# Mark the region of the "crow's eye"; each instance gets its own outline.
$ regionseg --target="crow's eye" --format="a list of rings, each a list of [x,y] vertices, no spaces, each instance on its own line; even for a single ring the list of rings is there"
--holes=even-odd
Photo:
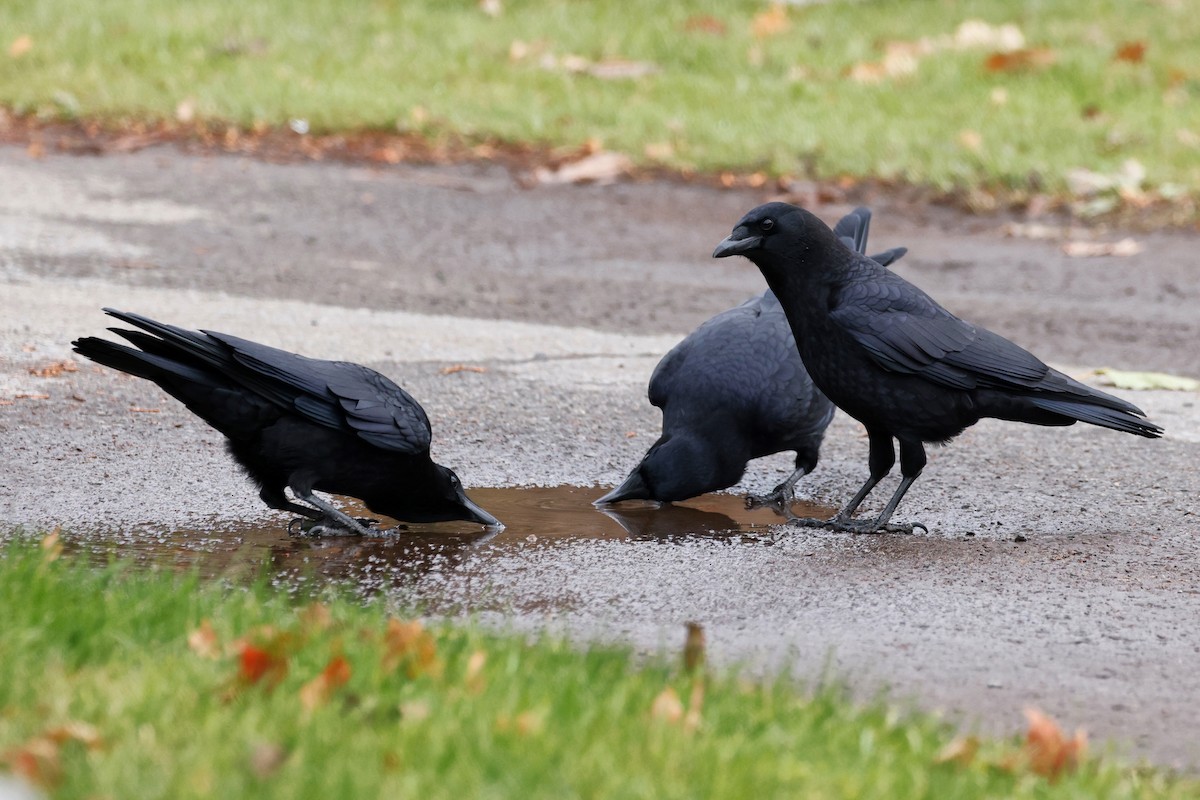
[[[769,218],[764,218],[759,224],[761,230],[766,231],[770,231],[774,227],[775,223],[773,219]]]

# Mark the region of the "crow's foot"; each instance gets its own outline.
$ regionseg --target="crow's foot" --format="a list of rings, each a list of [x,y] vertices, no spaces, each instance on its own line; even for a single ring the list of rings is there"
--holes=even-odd
[[[836,516],[825,520],[811,518],[795,517],[789,518],[788,523],[802,527],[819,528],[835,532],[858,534],[902,533],[912,534],[917,527],[928,534],[928,528],[920,522],[904,524],[881,523],[877,520],[869,521],[865,520],[841,519]]]
[[[786,486],[782,484],[775,488],[772,492],[762,495],[747,494],[744,499],[746,509],[769,508],[780,513],[784,513],[794,500],[793,494],[784,487]]]
[[[354,525],[344,524],[341,520],[327,517],[316,520],[301,517],[291,520],[288,526],[288,533],[292,536],[309,536],[314,537],[330,535],[370,535],[373,526],[378,524],[378,520],[367,518],[348,518]]]

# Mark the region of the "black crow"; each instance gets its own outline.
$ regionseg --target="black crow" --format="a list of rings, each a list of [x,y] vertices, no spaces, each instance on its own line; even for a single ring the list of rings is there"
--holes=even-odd
[[[663,433],[621,485],[595,502],[600,505],[635,499],[673,502],[731,486],[741,480],[749,460],[787,450],[796,451],[795,471],[768,496],[747,498],[748,506],[771,505],[784,510],[792,502],[795,483],[816,466],[823,436],[833,414],[833,405],[816,389],[805,370],[785,315],[775,295],[770,290],[706,321],[671,350],[656,367],[649,384],[649,400],[663,412]],[[834,232],[850,247],[864,253],[869,230],[870,210],[860,207],[839,222]],[[886,266],[904,254],[902,247],[872,257]]]
[[[712,255],[717,258],[741,254],[756,264],[783,306],[804,363],[814,382],[834,404],[866,426],[870,445],[870,477],[847,505],[830,520],[798,520],[800,524],[853,532],[912,531],[914,525],[888,525],[891,515],[926,463],[923,442],[945,443],[984,417],[1054,426],[1085,422],[1150,438],[1160,437],[1164,429],[1144,419],[1145,414],[1133,404],[1088,387],[1051,368],[1020,347],[998,335],[957,318],[914,285],[846,246],[828,227],[808,211],[779,201],[760,206],[747,213]],[[879,517],[871,522],[850,519],[862,501],[896,462],[892,439],[899,440],[902,481]]]
[[[365,526],[312,493],[316,490],[360,498],[371,511],[408,522],[465,520],[495,527],[500,522],[468,498],[455,472],[430,460],[431,426],[423,409],[409,394],[383,375],[360,364],[312,359],[222,333],[190,331],[106,307],[106,313],[142,330],[110,329],[140,350],[92,336],[73,341],[75,352],[102,364],[152,381],[228,438],[228,451],[260,488],[260,498],[271,508],[290,511],[320,522],[320,526],[366,534]],[[320,511],[288,500],[285,488]]]

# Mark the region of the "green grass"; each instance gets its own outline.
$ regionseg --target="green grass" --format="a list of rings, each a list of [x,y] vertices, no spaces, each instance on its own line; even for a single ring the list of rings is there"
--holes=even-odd
[[[1200,18],[1191,2],[1136,3],[1129,0],[915,0],[911,2],[835,2],[790,10],[788,30],[759,40],[752,32],[752,19],[766,7],[763,2],[694,0],[652,5],[614,0],[504,0],[501,15],[489,18],[473,0],[439,2],[286,0],[106,0],[83,11],[71,0],[0,2],[0,103],[23,113],[86,118],[172,118],[180,101],[192,99],[199,117],[247,126],[306,118],[314,131],[380,129],[574,145],[594,137],[644,163],[654,158],[674,168],[756,170],[824,178],[850,176],[895,179],[947,189],[980,185],[1023,192],[1064,191],[1066,171],[1079,166],[1109,174],[1131,157],[1145,166],[1150,187],[1170,185],[1200,196]],[[990,49],[946,50],[922,59],[915,73],[864,85],[847,76],[852,65],[882,59],[885,42],[951,34],[967,19],[1019,26],[1029,47],[1054,49],[1058,60],[1042,70],[990,73],[982,65]],[[540,66],[543,55],[646,61],[659,72],[633,80],[607,80]],[[1116,47],[1132,40],[1147,46],[1141,63],[1114,62]],[[32,49],[14,59],[8,46],[23,34],[32,38]],[[515,41],[526,43],[531,54],[515,61],[509,52]],[[978,133],[978,149],[963,144],[963,131]],[[1004,104],[993,103],[993,89],[1007,93]]]
[[[265,586],[233,588],[117,564],[99,570],[68,557],[51,560],[35,544],[15,543],[0,554],[0,767],[40,776],[55,797],[352,797],[491,798],[636,797],[974,798],[1195,797],[1200,785],[1095,759],[1053,783],[1022,767],[1016,742],[987,742],[970,764],[935,763],[954,732],[930,718],[901,714],[882,704],[854,705],[833,688],[806,694],[787,681],[750,682],[728,673],[693,678],[671,662],[635,665],[624,651],[486,633],[470,627],[436,625],[415,645],[390,636],[386,607],[327,595],[318,608]],[[668,688],[696,713],[696,723],[655,717],[651,708]],[[287,671],[250,682],[246,642],[272,655]],[[324,697],[305,689],[331,663],[345,668]],[[210,622],[213,640],[189,642],[205,619]]]

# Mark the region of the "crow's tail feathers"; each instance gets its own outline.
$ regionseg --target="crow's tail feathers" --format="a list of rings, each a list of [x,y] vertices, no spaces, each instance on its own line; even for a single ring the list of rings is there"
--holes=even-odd
[[[72,342],[74,352],[102,365],[154,382],[170,392],[169,383],[179,380],[208,384],[212,380],[207,373],[195,366],[158,353],[136,350],[125,345],[94,337],[85,337]]]
[[[1149,438],[1160,438],[1165,429],[1145,419],[1145,413],[1135,406],[1102,393],[1095,393],[1108,400],[1117,402],[1109,404],[1100,404],[1083,399],[1071,399],[1063,396],[1053,397],[1034,397],[1028,398],[1030,404],[1039,409],[1071,419]],[[1112,407],[1119,403],[1122,408]]]

